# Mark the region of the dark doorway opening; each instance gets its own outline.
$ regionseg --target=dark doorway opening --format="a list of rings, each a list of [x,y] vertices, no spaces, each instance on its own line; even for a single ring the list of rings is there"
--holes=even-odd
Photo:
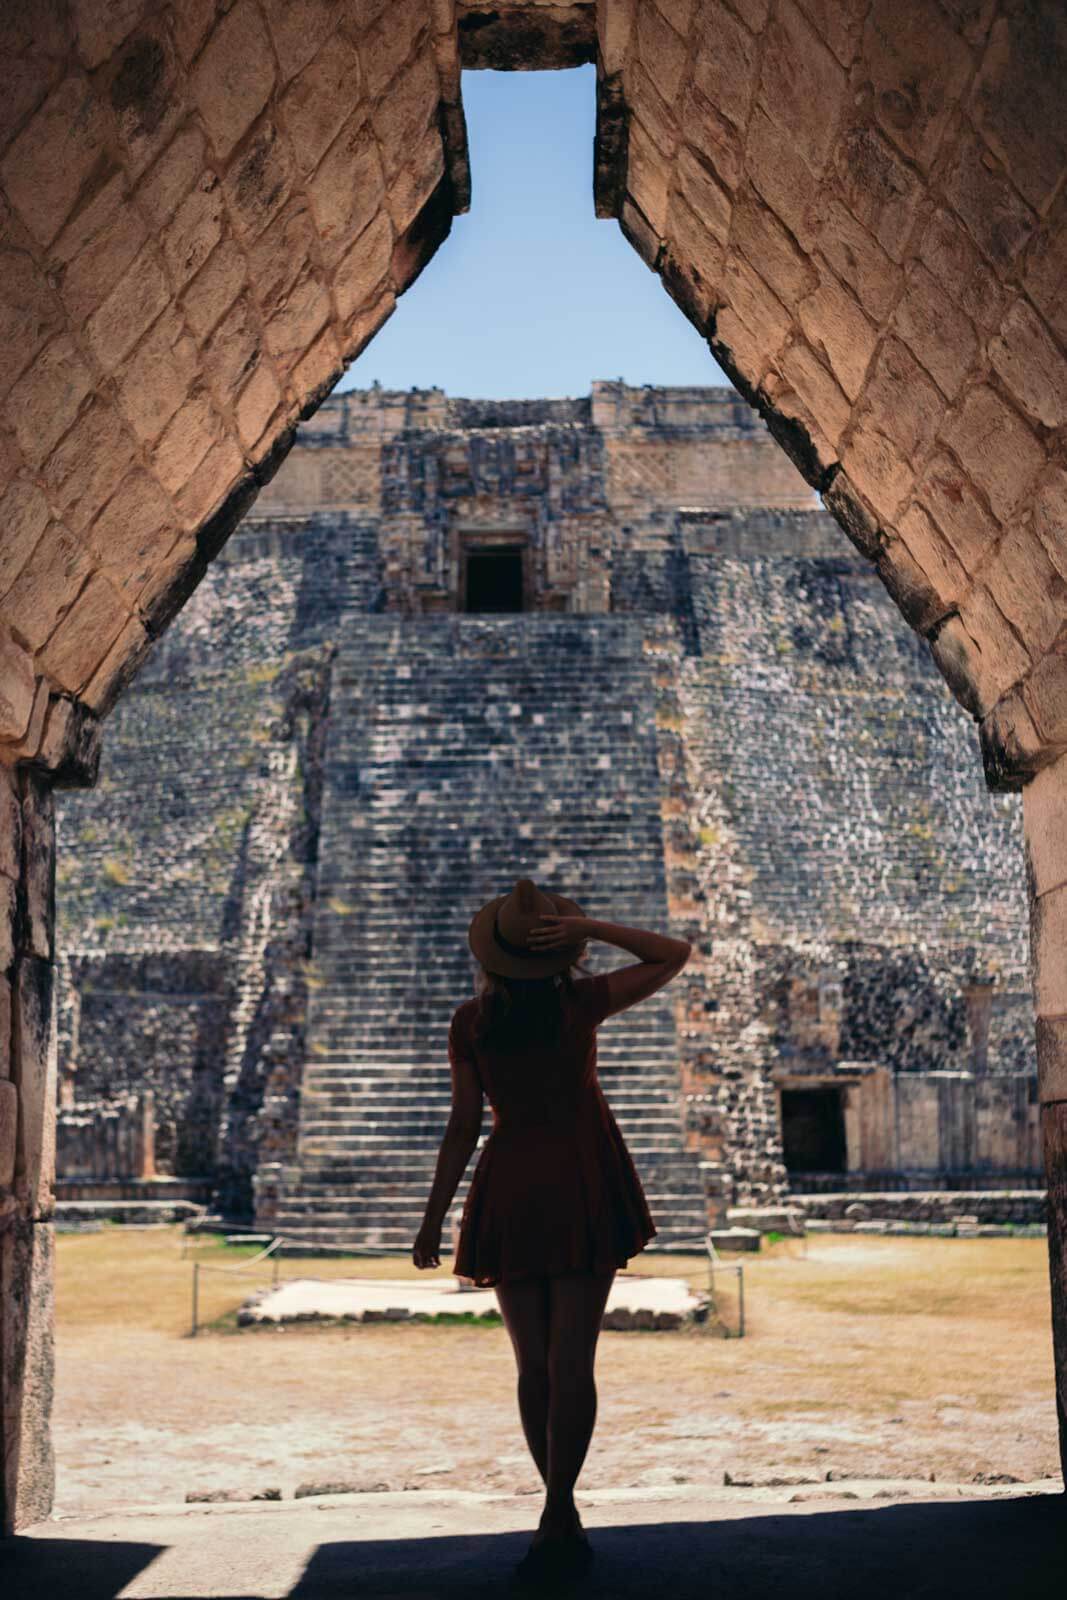
[[[487,545],[467,552],[465,610],[469,612],[519,612],[523,611],[523,566],[521,545]]]
[[[842,1092],[835,1088],[782,1090],[781,1099],[782,1133],[785,1165],[791,1173],[844,1172],[846,1168],[846,1144]]]

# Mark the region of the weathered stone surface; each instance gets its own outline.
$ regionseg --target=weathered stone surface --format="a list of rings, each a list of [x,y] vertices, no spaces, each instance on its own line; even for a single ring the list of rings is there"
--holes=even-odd
[[[16,140],[0,164],[0,173],[5,189],[22,218],[41,244],[50,244],[66,220],[83,185],[90,179],[105,140],[104,110],[82,73],[72,73],[53,91]]]
[[[55,829],[54,802],[50,782],[30,772],[23,781],[22,800],[22,867],[21,878],[24,912],[21,949],[51,961],[54,955],[55,903]]]
[[[1061,760],[1036,775],[1023,791],[1023,808],[1025,823],[1028,864],[1032,893],[1040,895],[1067,882],[1067,760]]]
[[[0,524],[5,532],[0,547],[0,599],[7,593],[31,554],[49,519],[48,502],[36,484],[27,478],[13,480],[0,501]]]
[[[54,1242],[52,1225],[20,1218],[0,1233],[0,1311],[4,1360],[0,1380],[0,1414],[3,1418],[4,1468],[4,1531],[9,1533],[47,1518],[52,1508],[54,1468],[50,1429],[54,1382]]]
[[[15,741],[21,739],[26,732],[32,710],[35,684],[32,658],[7,631],[0,626],[0,741]]]
[[[225,159],[265,106],[274,86],[274,59],[260,9],[250,0],[240,0],[215,28],[191,74],[191,87],[216,154]]]
[[[88,582],[41,652],[41,665],[56,684],[74,693],[81,689],[127,620],[128,613],[118,593],[104,575],[94,575]]]
[[[15,1084],[9,1081],[0,1072],[0,1189],[10,1189],[14,1181],[18,1116],[18,1092]],[[6,987],[7,980],[0,977],[0,983]],[[8,1044],[5,1034],[4,1047]],[[4,1009],[0,1005],[0,1015]]]
[[[1038,1016],[1060,1017],[1067,1016],[1067,883],[1061,883],[1033,899],[1031,910],[1031,931],[1035,1006]]]
[[[20,1110],[16,1179],[17,1189],[34,1214],[47,1206],[53,1173],[50,1168],[50,1132],[56,1099],[56,1069],[52,1009],[53,1002],[54,968],[48,959],[22,954],[15,963],[13,991],[15,1058],[14,1080],[18,1086]]]
[[[1039,1098],[1043,1104],[1067,1102],[1067,1018],[1037,1017],[1036,1024]]]

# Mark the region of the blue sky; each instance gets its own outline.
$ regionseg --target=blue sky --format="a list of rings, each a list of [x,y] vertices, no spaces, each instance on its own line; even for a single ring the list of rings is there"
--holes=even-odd
[[[466,72],[462,81],[472,165],[471,213],[455,218],[451,236],[338,387],[441,387],[451,394],[483,398],[581,395],[595,378],[624,378],[629,384],[714,384],[727,382],[701,339],[622,235],[616,221],[595,219],[592,196],[595,74],[592,66],[554,73]]]

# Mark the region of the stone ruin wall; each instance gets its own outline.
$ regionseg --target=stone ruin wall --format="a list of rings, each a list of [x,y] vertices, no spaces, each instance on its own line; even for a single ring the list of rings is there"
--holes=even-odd
[[[61,804],[61,1102],[69,1116],[147,1087],[156,1099],[158,1170],[217,1174],[222,1203],[247,1213],[256,1165],[290,1158],[295,1136],[316,893],[318,807],[334,648],[348,613],[452,610],[458,602],[457,530],[510,529],[528,540],[543,608],[640,613],[659,691],[660,802],[672,921],[697,947],[676,995],[689,1140],[717,1165],[719,1202],[773,1196],[784,1186],[777,1080],[847,1081],[851,1160],[872,1171],[952,1166],[952,1127],[1002,1127],[977,1150],[990,1171],[1035,1171],[1032,1018],[1027,982],[1018,801],[983,789],[970,728],[872,575],[732,391],[660,391],[596,383],[590,397],[570,401],[473,402],[429,392],[354,391],[326,402],[113,717],[99,789]],[[975,1073],[974,994],[989,994],[983,1054]]]

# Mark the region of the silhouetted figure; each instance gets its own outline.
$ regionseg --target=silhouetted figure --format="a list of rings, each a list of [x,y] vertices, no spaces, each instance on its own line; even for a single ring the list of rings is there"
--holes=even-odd
[[[596,1076],[596,1029],[600,1021],[652,995],[680,972],[692,952],[688,941],[588,918],[574,901],[540,890],[526,877],[481,908],[470,924],[469,943],[482,969],[477,995],[459,1006],[448,1030],[453,1103],[426,1211],[412,1254],[416,1267],[438,1267],[442,1223],[480,1133],[483,1091],[493,1109],[493,1127],[475,1167],[465,1203],[455,1261],[456,1274],[495,1289],[518,1366],[518,1402],[526,1440],[547,1492],[541,1523],[518,1572],[531,1580],[581,1573],[593,1558],[572,1497],[596,1421],[594,1359],[601,1321],[614,1274],[656,1234],[639,1177]],[[592,976],[579,965],[590,938],[613,944],[639,958],[635,965]]]

